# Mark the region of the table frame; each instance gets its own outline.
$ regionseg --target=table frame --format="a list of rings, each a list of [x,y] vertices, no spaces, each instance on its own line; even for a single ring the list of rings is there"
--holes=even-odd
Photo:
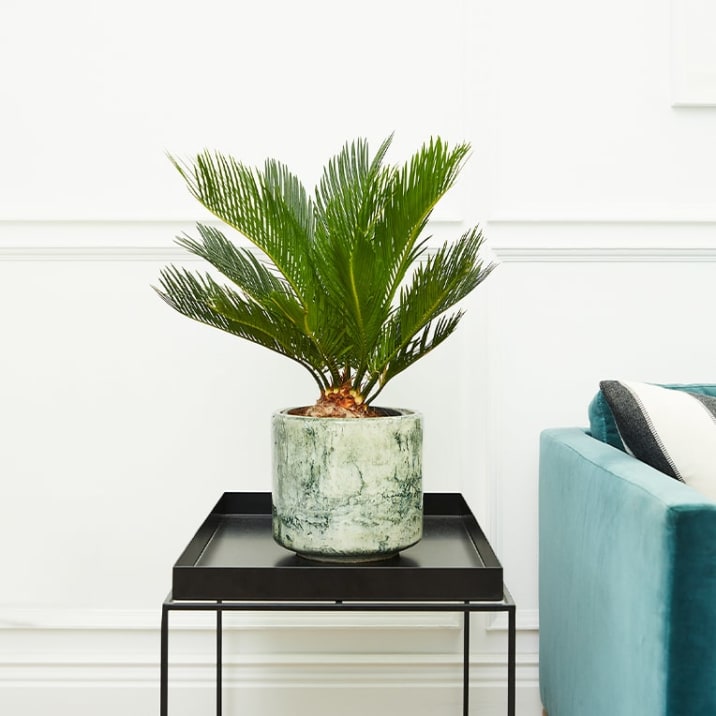
[[[228,611],[300,611],[343,612],[351,611],[368,612],[463,612],[463,716],[469,715],[470,654],[470,613],[475,612],[507,612],[508,618],[507,707],[507,716],[515,716],[516,614],[515,603],[507,588],[503,585],[503,601],[476,601],[466,600],[462,602],[441,601],[380,602],[355,600],[349,601],[336,600],[332,602],[243,601],[203,600],[174,600],[171,591],[163,603],[161,623],[160,698],[160,716],[168,716],[169,627],[169,611],[214,611],[216,615],[216,714],[222,716],[223,612]]]

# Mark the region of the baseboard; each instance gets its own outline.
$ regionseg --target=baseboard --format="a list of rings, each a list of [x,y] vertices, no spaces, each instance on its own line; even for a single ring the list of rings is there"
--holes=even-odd
[[[367,716],[392,716],[396,714],[414,716],[457,716],[462,713],[461,691],[455,688],[437,688],[429,685],[406,688],[378,686],[364,689],[325,687],[320,689],[308,689],[289,685],[279,688],[269,689],[260,686],[237,688],[228,685],[223,691],[223,716],[276,716],[282,714],[293,716]],[[0,688],[0,712],[14,716],[36,716],[41,713],[56,716],[128,716],[157,716],[159,709],[157,689],[149,685],[132,685],[96,684],[80,688],[73,686],[38,687],[34,684],[11,690]],[[185,686],[171,689],[169,696],[169,716],[198,716],[215,713],[215,693],[212,687]],[[503,688],[493,686],[470,690],[470,713],[482,716],[504,716],[506,712],[506,696]],[[537,688],[518,685],[516,696],[517,716],[539,716],[541,709]]]
[[[272,654],[268,655],[225,655],[223,698],[225,715],[249,713],[259,716],[289,713],[293,716],[318,716],[339,713],[343,716],[408,713],[412,716],[459,713],[462,695],[462,661],[454,655],[403,655]],[[50,713],[54,716],[120,716],[158,713],[158,662],[152,655],[106,654],[48,654],[43,657],[20,658],[0,664],[0,713],[21,716]],[[212,656],[207,653],[175,656],[170,663],[169,703],[171,716],[195,716],[200,713],[211,713],[215,697],[215,670]],[[506,666],[504,659],[487,654],[472,654],[470,702],[481,716],[504,716],[506,706]],[[534,655],[521,655],[517,665],[517,716],[532,716],[538,713],[537,665]]]
[[[250,713],[259,716],[286,713],[295,716],[318,716],[339,713],[343,716],[403,713],[419,716],[461,713],[462,663],[455,655],[400,655],[274,654],[225,657],[223,698],[225,715]],[[21,716],[52,712],[53,716],[118,716],[158,713],[158,663],[145,655],[48,655],[42,659],[26,659],[0,665],[0,713]],[[212,713],[215,696],[215,673],[213,659],[207,654],[190,654],[171,659],[169,701],[171,716],[195,716],[200,713]],[[470,699],[474,712],[486,716],[504,716],[506,705],[505,660],[488,654],[472,654]],[[517,716],[537,716],[539,703],[535,656],[520,656],[517,663]]]

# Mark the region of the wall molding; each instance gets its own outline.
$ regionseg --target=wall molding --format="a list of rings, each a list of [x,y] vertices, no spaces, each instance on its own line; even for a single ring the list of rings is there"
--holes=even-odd
[[[448,612],[271,612],[251,612],[233,611],[224,614],[224,631],[355,631],[361,633],[367,631],[396,631],[423,632],[432,630],[461,632],[463,623],[463,614]],[[57,608],[35,609],[26,608],[0,609],[0,633],[23,632],[159,632],[161,609],[159,605],[156,609],[69,609]],[[210,612],[172,611],[170,617],[171,629],[175,631],[194,631],[213,632],[214,614]],[[539,629],[539,610],[521,609],[517,608],[516,631],[533,632]],[[501,612],[489,615],[487,631],[507,631],[508,622],[506,613]]]
[[[618,218],[494,218],[483,223],[489,249],[500,262],[699,262],[716,260],[716,218],[693,215],[689,217]],[[173,238],[184,233],[193,233],[194,221],[0,221],[0,261],[102,261],[197,262],[202,261],[176,245]],[[447,238],[455,238],[461,225],[458,221],[431,222],[429,229],[436,244]],[[205,223],[221,226],[220,222],[210,220]],[[248,245],[246,241],[235,234],[241,244]]]
[[[442,612],[288,612],[235,611],[224,614],[224,631],[269,631],[284,630],[353,631],[357,632],[392,630],[414,631],[447,630],[460,631],[462,627],[462,615],[458,613]],[[155,609],[140,609],[132,610],[116,609],[8,608],[0,609],[0,634],[4,632],[133,632],[160,631],[161,604]],[[172,631],[213,631],[214,616],[213,612],[183,612],[173,611],[169,617]]]
[[[264,688],[279,686],[290,680],[291,684],[317,688],[329,686],[421,685],[428,686],[458,685],[462,679],[462,654],[380,654],[310,653],[238,654],[225,651],[223,656],[224,682],[228,685],[260,684]],[[0,656],[0,689],[13,683],[33,682],[33,686],[49,685],[55,682],[150,682],[158,685],[158,650],[156,655],[148,652],[129,654],[121,652],[52,653]],[[170,654],[170,680],[175,682],[213,685],[216,676],[214,654],[209,651]],[[475,686],[506,682],[507,659],[503,654],[473,653],[470,658],[471,684]],[[537,654],[518,654],[516,661],[517,680],[520,685],[530,685],[536,683],[538,665]]]
[[[0,246],[0,261],[95,262],[198,262],[202,260],[176,247],[119,246],[68,246]]]
[[[223,682],[227,692],[235,690],[243,705],[255,697],[263,709],[268,698],[288,707],[297,690],[313,690],[338,704],[341,699],[382,690],[420,689],[421,696],[412,695],[431,714],[433,701],[458,700],[462,681],[461,616],[440,614],[365,614],[370,620],[355,620],[356,614],[310,614],[298,624],[284,623],[289,614],[226,613],[225,618]],[[51,703],[61,688],[63,694],[74,693],[84,704],[84,696],[91,700],[96,690],[122,692],[134,705],[158,698],[159,647],[158,610],[24,609],[19,608],[0,612],[0,706],[14,712],[29,700]],[[169,663],[170,699],[178,706],[177,692],[187,689],[201,691],[209,701],[214,696],[215,661],[212,614],[172,613]],[[507,679],[507,653],[481,647],[476,639],[476,650],[470,654],[471,690],[475,702],[488,705],[484,713],[505,713],[501,704]],[[536,650],[516,653],[516,684],[519,692],[537,699],[538,657]],[[395,641],[395,632],[382,642],[376,630],[401,630],[422,630],[420,643]],[[286,642],[276,635],[275,630],[297,629]],[[441,630],[440,642],[435,642],[426,629]],[[307,635],[304,630],[323,627],[322,634]],[[366,628],[374,631],[372,640],[364,641]],[[298,650],[309,639],[314,650]],[[381,651],[384,644],[396,651]],[[352,623],[341,623],[340,617],[350,619]],[[430,644],[443,645],[433,652]],[[346,639],[357,638],[346,647]]]
[[[518,633],[535,632],[539,631],[539,609],[520,609],[517,604],[516,617],[516,630]],[[502,612],[498,612],[491,615],[487,628],[487,632],[506,632],[508,629],[508,618],[506,613]]]
[[[493,251],[498,261],[504,263],[544,262],[549,263],[642,263],[665,262],[669,263],[708,262],[716,262],[716,248],[701,248],[689,247],[665,249],[648,249],[636,247],[623,248],[601,247],[560,247],[505,246],[507,247],[493,247]]]
[[[459,713],[462,695],[462,659],[433,655],[417,658],[403,653],[383,657],[370,654],[347,655],[327,654],[282,654],[266,658],[224,656],[223,685],[224,713],[340,713],[347,714],[408,712],[420,716],[446,712]],[[11,665],[0,661],[0,707],[6,713],[74,713],[79,705],[89,713],[102,713],[108,716],[122,716],[127,713],[157,713],[159,693],[159,666],[156,658],[118,654],[112,659],[96,654],[65,656],[64,662],[49,653],[50,662],[24,660]],[[169,672],[169,712],[182,716],[213,712],[215,696],[215,664],[203,654],[186,654],[171,658]],[[506,661],[487,653],[471,655],[470,709],[486,716],[501,716],[506,712]],[[517,655],[516,688],[519,713],[538,713],[540,708],[537,654]]]
[[[672,108],[716,108],[716,52],[714,48],[712,31],[715,14],[712,3],[708,0],[671,0],[670,15],[670,59]]]
[[[357,680],[372,681],[387,668],[394,676],[408,667],[420,669],[426,679],[434,679],[461,662],[463,615],[458,613],[410,612],[322,613],[300,612],[230,612],[224,614],[223,626],[227,665],[241,671],[243,681],[258,666],[274,670],[276,679],[284,678],[286,669],[300,665],[307,679],[316,668],[323,674],[328,663],[360,671]],[[0,683],[15,679],[38,679],[69,678],[81,681],[94,678],[123,680],[130,670],[156,668],[158,657],[160,610],[30,608],[1,609],[0,617]],[[215,616],[212,612],[171,612],[169,622],[171,659],[178,668],[200,670],[213,665]],[[373,638],[385,636],[389,640],[411,636],[426,645],[439,633],[442,644],[455,643],[455,651],[450,653],[410,652],[327,653],[320,650],[321,639],[327,638],[329,642],[364,637],[371,633]],[[300,643],[306,639],[307,631],[319,650],[288,654],[270,649],[264,653],[232,653],[230,644],[241,643],[242,635],[259,634],[271,645],[277,637],[287,643]],[[474,679],[495,680],[494,670],[505,669],[506,650],[488,652],[473,651],[470,661],[480,673]],[[507,628],[506,614],[473,614],[472,628],[478,650],[481,628],[496,635],[501,644]],[[537,610],[517,610],[517,632],[535,632],[539,626]],[[526,667],[536,666],[535,653],[518,653],[518,662]]]
[[[650,249],[637,247],[569,247],[510,245],[490,245],[490,252],[499,263],[520,263],[531,262],[554,263],[576,263],[595,262],[599,263],[706,262],[716,261],[716,248],[694,247],[654,248]],[[201,259],[172,248],[117,247],[0,247],[0,262],[131,262],[180,263],[200,263]]]
[[[666,217],[639,219],[624,218],[564,219],[495,219],[487,223],[488,245],[499,261],[506,262],[699,262],[716,260],[716,219],[697,217],[687,219]]]

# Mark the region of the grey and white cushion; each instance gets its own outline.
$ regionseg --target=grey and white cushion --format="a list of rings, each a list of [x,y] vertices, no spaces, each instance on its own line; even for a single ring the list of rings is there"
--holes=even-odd
[[[621,437],[627,449],[634,457],[675,478],[684,482],[711,499],[716,500],[716,397],[669,389],[645,383],[608,380],[600,382],[600,387],[612,411]]]

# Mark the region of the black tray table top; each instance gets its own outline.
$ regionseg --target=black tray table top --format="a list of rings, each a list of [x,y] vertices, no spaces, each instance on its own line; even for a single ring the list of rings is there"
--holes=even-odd
[[[388,560],[353,564],[314,562],[291,553],[273,541],[271,521],[271,494],[266,492],[225,492],[173,567],[173,600],[285,600],[498,601],[503,599],[503,569],[463,497],[457,493],[424,493],[424,536],[420,542]]]

